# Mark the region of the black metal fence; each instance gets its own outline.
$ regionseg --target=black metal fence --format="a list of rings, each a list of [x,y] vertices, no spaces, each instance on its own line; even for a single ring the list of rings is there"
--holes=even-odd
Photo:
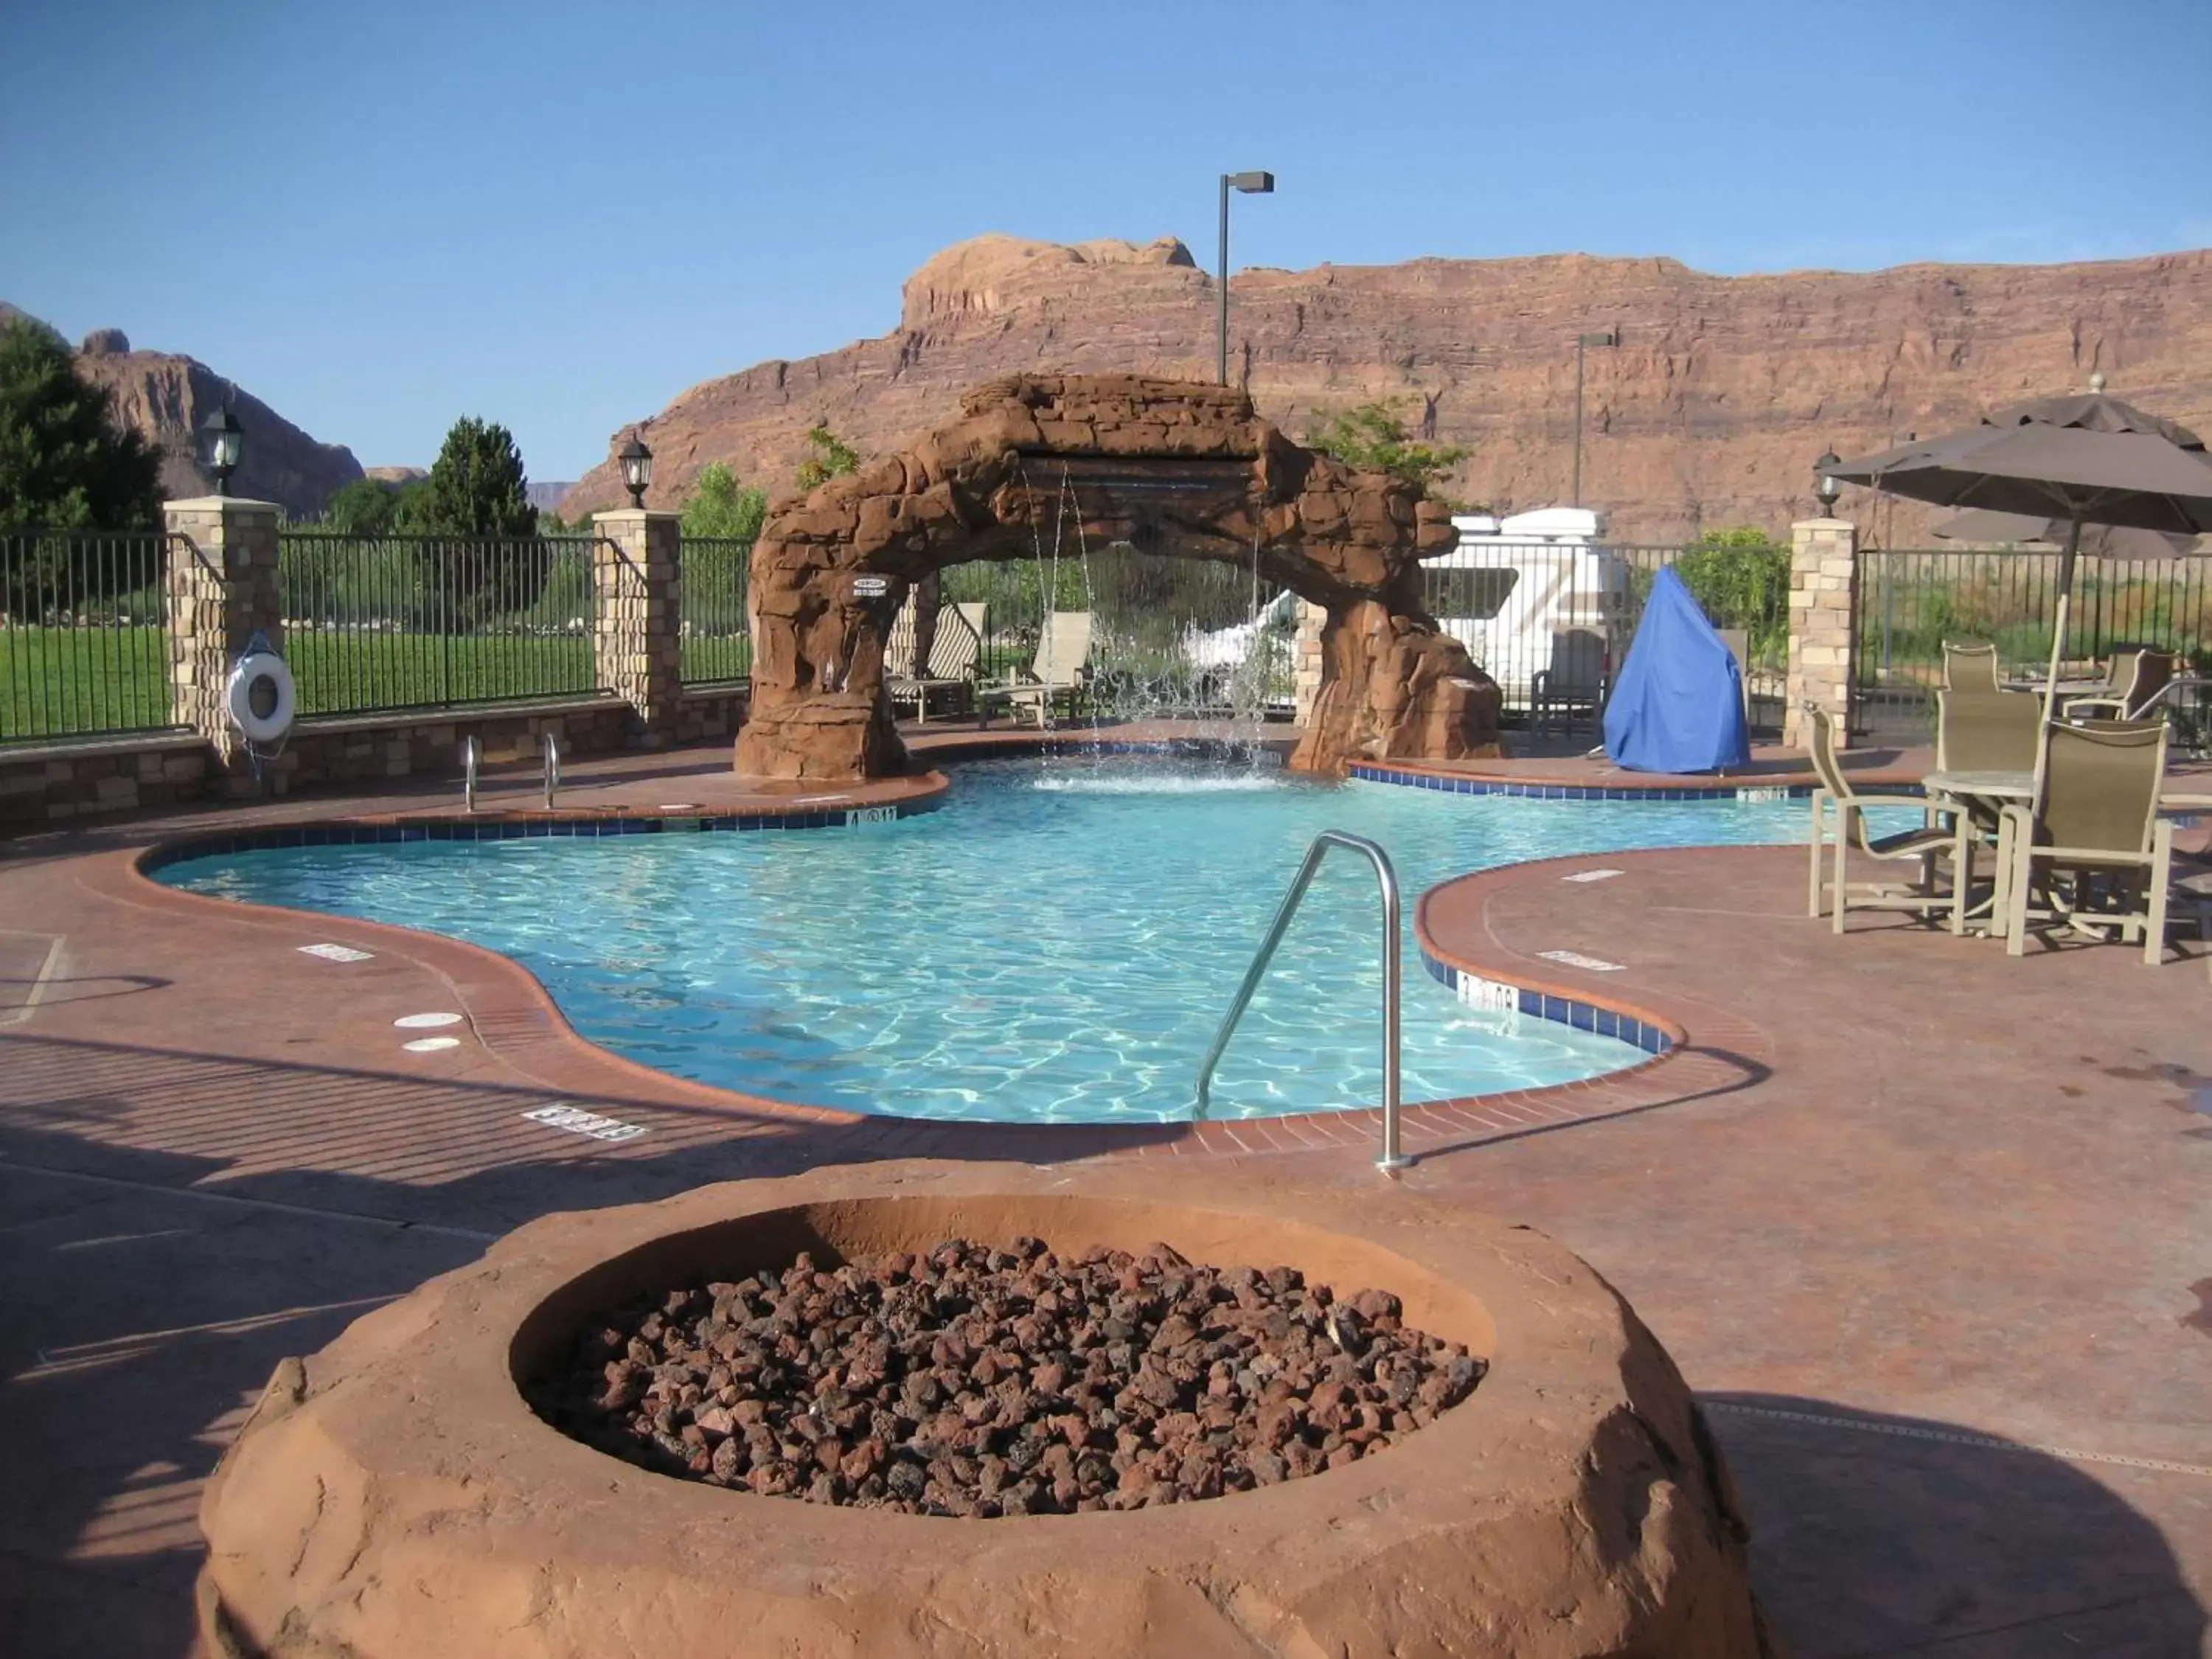
[[[682,682],[688,684],[727,683],[749,678],[751,666],[751,639],[747,603],[751,539],[686,536],[683,538],[679,560],[680,656]]]
[[[164,532],[32,532],[0,535],[0,744],[173,728],[169,636],[163,597],[167,538]]]
[[[1866,550],[1858,556],[1855,623],[1858,663],[1853,714],[1854,730],[1877,741],[1921,743],[1931,738],[1944,641],[1986,641],[1996,643],[2002,671],[2009,677],[2039,678],[2047,672],[2055,623],[2059,556],[2056,552]],[[2132,560],[2085,556],[2077,562],[2067,660],[2084,671],[2119,648],[2138,645],[2171,651],[2194,673],[2212,672],[2212,559]]]
[[[279,598],[300,714],[336,714],[509,701],[594,692],[599,687],[593,639],[592,537],[584,536],[498,539],[358,536],[288,531],[279,541]]]

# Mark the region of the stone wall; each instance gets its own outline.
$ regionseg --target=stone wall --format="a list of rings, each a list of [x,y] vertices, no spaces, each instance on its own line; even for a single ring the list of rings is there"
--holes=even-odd
[[[1353,758],[1449,758],[1498,753],[1498,690],[1423,612],[1419,558],[1455,544],[1448,514],[1384,473],[1357,471],[1295,444],[1256,416],[1248,396],[1230,387],[1127,376],[1018,375],[970,392],[961,421],[804,497],[776,501],[753,552],[750,592],[755,611],[754,702],[735,756],[741,775],[845,781],[896,773],[905,761],[884,686],[884,638],[910,587],[947,565],[971,560],[1024,558],[1073,518],[1090,543],[1121,540],[1149,550],[1246,562],[1324,608],[1321,681],[1293,766],[1327,773]]]
[[[266,793],[279,795],[324,787],[388,784],[411,778],[450,780],[458,793],[462,771],[460,744],[471,734],[482,739],[486,764],[538,762],[544,732],[553,732],[565,760],[634,748],[634,712],[620,700],[593,698],[495,708],[301,720],[265,769]],[[160,809],[236,797],[225,762],[211,743],[185,732],[0,750],[0,833],[16,832],[114,813]],[[740,688],[687,691],[674,707],[665,730],[674,742],[727,742],[740,724],[744,698]]]

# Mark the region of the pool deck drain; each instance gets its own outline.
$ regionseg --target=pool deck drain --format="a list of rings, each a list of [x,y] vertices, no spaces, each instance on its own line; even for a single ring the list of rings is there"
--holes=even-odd
[[[1703,1394],[1752,1516],[1759,1592],[1800,1655],[2200,1652],[2212,1597],[2212,1510],[2199,1469],[2212,1465],[2212,1346],[2202,1218],[2212,1146],[2198,1103],[2212,1078],[2212,1019],[2201,955],[2154,972],[2124,948],[2078,947],[2013,961],[1989,945],[1872,918],[1840,939],[1802,917],[1802,851],[1692,849],[1609,856],[1620,878],[1561,889],[1588,859],[1480,873],[1428,894],[1420,917],[1432,946],[1483,980],[1640,1008],[1682,1031],[1674,1054],[1621,1078],[1427,1109],[1409,1123],[1407,1187],[1528,1221],[1587,1257],[1630,1298]],[[922,1124],[780,1108],[650,1073],[580,1043],[512,965],[420,935],[348,926],[371,960],[343,964],[344,998],[318,996],[295,952],[313,923],[153,890],[128,865],[155,830],[404,806],[394,797],[201,813],[29,846],[0,860],[0,908],[18,939],[69,941],[36,1002],[0,1042],[0,1370],[10,1408],[0,1435],[0,1650],[167,1659],[182,1647],[198,1482],[279,1357],[319,1347],[364,1308],[473,1256],[483,1238],[544,1212],[653,1197],[713,1180],[894,1156],[1063,1162],[1206,1158],[1224,1188],[1322,1180],[1387,1204],[1367,1122],[1308,1118],[1116,1131]],[[628,759],[635,790],[724,809],[717,756]],[[464,1010],[478,1040],[417,1068],[395,1052],[393,1020],[424,1010]],[[650,1133],[612,1143],[525,1118],[551,1103]],[[1542,959],[1553,948],[1626,964],[1597,977]]]

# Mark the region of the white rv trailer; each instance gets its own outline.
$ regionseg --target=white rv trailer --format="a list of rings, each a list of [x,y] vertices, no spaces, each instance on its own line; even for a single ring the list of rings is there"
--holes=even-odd
[[[1553,507],[1506,517],[1455,516],[1460,542],[1451,551],[1423,561],[1429,607],[1443,629],[1465,644],[1472,659],[1499,684],[1508,708],[1528,708],[1539,674],[1548,674],[1554,689],[1607,685],[1624,651],[1630,578],[1626,561],[1599,541],[1606,531],[1602,514],[1587,509]]]

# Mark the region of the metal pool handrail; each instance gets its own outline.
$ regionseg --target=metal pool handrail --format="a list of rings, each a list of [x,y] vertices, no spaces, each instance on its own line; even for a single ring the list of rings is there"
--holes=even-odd
[[[544,769],[544,797],[545,808],[550,811],[554,808],[556,789],[561,780],[561,775],[558,746],[555,734],[549,731],[543,734]]]
[[[467,811],[472,814],[476,810],[478,774],[481,760],[481,742],[479,738],[472,735],[464,739],[463,754],[465,774],[465,805]]]
[[[1411,1161],[1401,1153],[1400,1127],[1400,890],[1392,864],[1382,847],[1367,838],[1333,830],[1322,831],[1315,838],[1198,1071],[1197,1116],[1206,1116],[1212,1073],[1266,971],[1322,860],[1332,847],[1342,847],[1365,855],[1377,876],[1382,913],[1383,1122],[1382,1154],[1376,1164],[1385,1172],[1402,1168]]]

